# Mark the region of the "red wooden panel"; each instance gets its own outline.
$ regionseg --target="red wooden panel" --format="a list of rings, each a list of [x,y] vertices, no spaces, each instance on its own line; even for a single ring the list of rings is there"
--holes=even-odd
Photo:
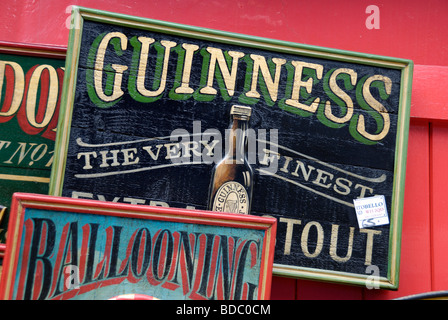
[[[434,124],[432,130],[432,152],[431,156],[432,164],[431,168],[432,178],[432,219],[431,223],[432,231],[432,249],[433,267],[432,290],[447,290],[448,288],[448,194],[448,123],[441,123],[439,124]]]
[[[399,289],[396,291],[365,289],[365,299],[391,299],[427,291],[431,291],[431,267],[430,244],[430,220],[429,157],[429,123],[412,120],[410,128],[408,150],[404,207],[403,213],[400,276]]]

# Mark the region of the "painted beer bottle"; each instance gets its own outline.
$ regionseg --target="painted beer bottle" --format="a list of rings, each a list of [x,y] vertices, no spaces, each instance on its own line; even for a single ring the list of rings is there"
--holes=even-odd
[[[212,174],[209,190],[209,198],[208,209],[212,211],[246,214],[250,213],[253,185],[253,171],[249,163],[247,154],[248,140],[248,128],[252,109],[250,107],[233,105],[230,112],[231,118],[230,126],[226,140],[226,154],[214,168]]]

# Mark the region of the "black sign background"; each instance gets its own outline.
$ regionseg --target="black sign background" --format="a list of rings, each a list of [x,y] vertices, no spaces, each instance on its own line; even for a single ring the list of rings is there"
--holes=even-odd
[[[62,188],[53,192],[64,196],[151,205],[166,205],[182,208],[206,209],[209,184],[214,163],[178,164],[169,155],[176,155],[179,150],[169,144],[182,140],[169,141],[173,130],[183,129],[192,134],[199,123],[201,132],[215,128],[223,135],[229,124],[229,111],[232,104],[249,105],[254,110],[249,125],[258,134],[263,128],[267,134],[266,141],[274,141],[270,129],[278,129],[278,142],[265,148],[276,147],[278,167],[274,174],[262,174],[269,164],[267,160],[271,153],[259,153],[253,166],[256,174],[251,215],[271,215],[278,219],[277,240],[275,258],[275,265],[343,272],[366,276],[366,266],[373,265],[378,267],[380,277],[389,277],[389,265],[390,225],[359,229],[352,200],[364,196],[385,195],[389,213],[400,214],[393,205],[396,158],[398,128],[406,124],[407,119],[400,114],[400,106],[402,70],[379,65],[333,60],[330,54],[327,58],[309,56],[245,46],[237,41],[233,44],[187,36],[128,27],[84,19],[79,55],[73,54],[78,64],[74,88],[65,88],[66,92],[74,91],[72,110],[64,173],[54,171],[52,179],[63,174]],[[153,101],[140,102],[128,91],[132,84],[132,63],[135,50],[131,40],[141,36],[155,39],[149,50],[145,88],[157,89],[156,60],[164,52],[160,44],[162,40],[176,42],[169,55],[165,90]],[[94,47],[102,35],[115,31],[125,36],[127,48],[120,51],[118,38],[108,44],[104,60],[103,87],[107,95],[113,94],[105,88],[107,81],[116,81],[117,73],[107,72],[113,64],[127,67],[122,76],[121,87],[123,94],[110,105],[102,106],[92,100],[93,69],[97,52]],[[391,80],[391,90],[386,96],[384,82],[376,81],[377,86],[370,86],[369,90],[373,98],[384,106],[390,119],[390,128],[385,138],[375,143],[367,143],[355,138],[354,133],[359,115],[364,116],[366,131],[373,134],[380,132],[375,119],[384,120],[379,113],[362,105],[362,81],[374,75],[381,75]],[[213,86],[218,92],[214,95],[201,94],[200,89],[206,85],[207,48],[218,48],[225,54],[232,50],[243,54],[238,63],[234,95],[229,93],[219,76],[223,72],[217,62]],[[324,111],[326,101],[330,101],[334,115],[340,117],[345,116],[328,92],[326,75],[340,68],[353,70],[357,76],[354,86],[342,77],[336,79],[337,85],[353,100],[354,108],[352,119],[341,125],[325,124]],[[263,75],[259,73],[259,99],[246,97],[252,73],[250,55],[262,55],[271,66],[271,77],[275,69],[272,58],[285,59],[280,75],[277,100],[273,101],[262,87]],[[311,94],[302,88],[300,102],[308,104],[320,97],[319,107],[313,114],[288,105],[294,73],[293,60],[323,66],[323,74],[319,77],[309,68],[303,68],[302,81],[314,78]],[[181,45],[186,43],[199,46],[193,55],[189,85],[195,92],[191,94],[175,95],[174,90],[180,86],[179,79],[182,72]],[[201,148],[196,150],[202,153],[207,151],[203,144],[213,145],[208,135],[192,136]],[[229,71],[233,60],[226,55]],[[217,144],[214,148],[225,148],[224,144]]]

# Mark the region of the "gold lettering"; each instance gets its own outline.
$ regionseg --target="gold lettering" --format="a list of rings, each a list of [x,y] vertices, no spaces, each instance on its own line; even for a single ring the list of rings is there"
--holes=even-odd
[[[360,184],[356,184],[355,187],[355,189],[361,188],[361,192],[360,193],[359,198],[364,198],[366,194],[366,191],[369,190],[371,195],[373,193],[373,189],[366,186]]]
[[[151,157],[154,160],[158,160],[159,155],[160,151],[163,146],[164,145],[160,144],[156,146],[157,150],[156,155],[152,150],[152,146],[148,146],[142,147]]]
[[[260,164],[268,166],[271,163],[277,160],[276,159],[276,158],[279,159],[280,155],[279,153],[273,152],[271,150],[267,149],[263,149],[264,153],[264,157],[261,159],[259,161]],[[271,154],[270,156],[267,154]]]
[[[326,117],[330,120],[336,123],[344,123],[350,120],[353,114],[353,102],[349,95],[339,88],[336,81],[337,76],[341,73],[345,73],[350,75],[351,84],[355,87],[357,79],[357,74],[354,70],[345,68],[341,68],[334,71],[330,77],[329,82],[329,86],[333,93],[340,98],[346,103],[347,107],[347,111],[345,115],[341,118],[334,116],[332,112],[331,107],[330,101],[326,101],[325,110],[324,112]]]
[[[12,160],[16,155],[17,154],[19,155],[19,159],[17,163],[18,164],[20,164],[34,147],[36,146],[36,143],[29,143],[29,148],[27,151],[27,147],[28,143],[24,142],[19,142],[19,146],[14,153],[8,160],[4,161],[4,163],[11,164],[13,163]]]
[[[135,148],[132,148],[128,149],[124,149],[120,151],[123,153],[124,161],[122,164],[124,167],[124,165],[128,165],[137,164],[139,161],[139,156],[135,157],[136,152],[137,154],[137,149]],[[134,160],[132,161],[129,160]]]
[[[165,159],[173,159],[181,157],[181,153],[179,143],[171,143],[163,145],[166,149],[166,151],[167,155],[166,155]]]
[[[83,167],[84,170],[88,170],[93,168],[90,161],[92,155],[95,159],[97,157],[97,153],[94,151],[90,152],[81,152],[77,154],[77,159],[79,159],[82,157],[84,157],[85,161],[85,165]]]
[[[109,167],[109,164],[108,165],[107,160],[113,160],[113,161],[110,165],[111,166],[119,166],[120,164],[118,161],[118,152],[121,150],[113,150],[107,151],[100,151],[100,153],[102,157],[102,162],[100,166],[101,167]],[[112,156],[107,156],[107,153],[111,152]]]
[[[287,156],[282,156],[285,158],[285,162],[283,166],[280,170],[281,171],[287,173],[289,173],[288,169],[287,169],[291,160],[292,160],[292,158]]]
[[[175,93],[184,94],[190,94],[194,92],[194,89],[189,86],[191,70],[192,66],[192,61],[194,52],[199,49],[199,46],[191,44],[184,43],[182,46],[186,51],[185,56],[183,72],[182,77],[182,82],[181,86],[175,89]]]
[[[129,197],[124,197],[123,200],[123,202],[126,202],[137,205],[140,204],[145,204],[146,200],[142,199],[133,198]]]

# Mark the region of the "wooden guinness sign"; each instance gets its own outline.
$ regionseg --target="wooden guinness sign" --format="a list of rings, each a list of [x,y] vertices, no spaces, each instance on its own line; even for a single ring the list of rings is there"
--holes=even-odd
[[[148,205],[207,210],[210,204],[214,167],[230,153],[229,163],[247,162],[250,168],[240,174],[226,172],[239,180],[223,189],[217,207],[226,212],[250,207],[249,215],[270,216],[278,219],[274,274],[362,285],[371,280],[383,288],[396,288],[398,284],[399,256],[412,72],[412,61],[315,47],[211,30],[75,7],[73,11],[57,145],[50,187],[51,194],[79,198]],[[383,195],[382,215],[387,212],[387,224],[378,224],[378,204],[364,204],[368,218],[361,218],[353,200]],[[232,126],[231,108],[250,108],[250,116],[243,127]],[[250,205],[242,205],[243,200],[250,200]],[[238,149],[244,156],[237,158]]]

